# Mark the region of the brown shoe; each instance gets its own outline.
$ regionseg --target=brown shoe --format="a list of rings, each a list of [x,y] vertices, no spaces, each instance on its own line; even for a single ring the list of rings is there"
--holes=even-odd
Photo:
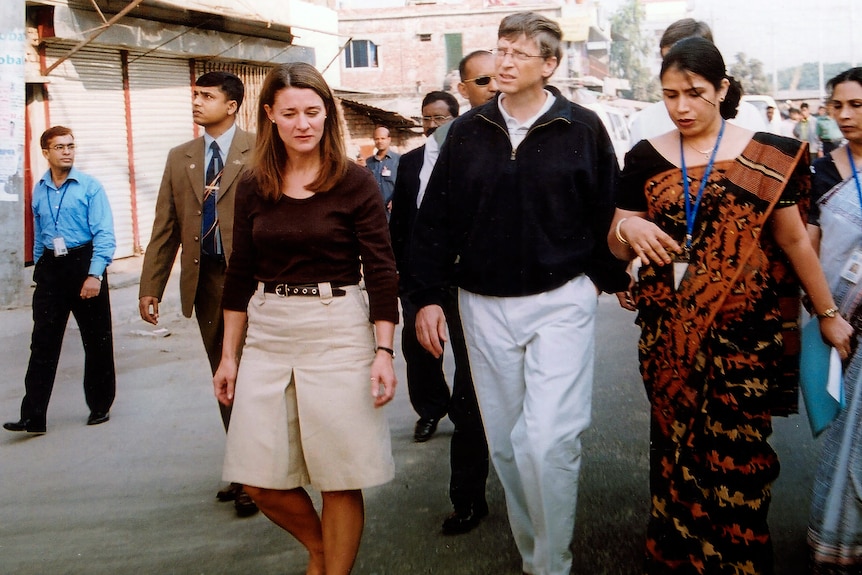
[[[250,496],[240,488],[236,493],[236,497],[234,503],[235,509],[238,517],[248,517],[258,512],[258,508]]]
[[[216,496],[219,501],[224,502],[235,501],[238,493],[242,491],[242,485],[235,483],[231,483],[219,491],[218,491]]]

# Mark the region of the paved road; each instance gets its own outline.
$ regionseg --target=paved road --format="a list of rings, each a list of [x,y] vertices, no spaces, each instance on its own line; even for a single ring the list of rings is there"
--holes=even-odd
[[[85,427],[87,412],[80,383],[82,356],[77,332],[70,326],[49,413],[48,435],[31,438],[0,432],[0,573],[22,575],[206,574],[303,574],[305,556],[296,542],[260,515],[238,520],[230,505],[216,502],[224,438],[207,375],[207,366],[194,321],[181,318],[175,291],[169,292],[161,313],[170,337],[147,335],[151,327],[137,319],[135,280],[141,263],[135,258],[116,263],[111,274],[119,393],[108,424]],[[494,476],[489,483],[490,516],[472,533],[450,538],[438,533],[441,520],[448,512],[448,442],[453,428],[447,419],[430,442],[416,445],[411,439],[414,420],[407,398],[402,359],[396,365],[402,385],[389,411],[397,469],[395,481],[366,492],[367,526],[355,571],[356,575],[504,575],[520,573],[520,563],[506,521],[502,491]],[[618,308],[615,298],[603,296],[600,305],[599,353],[594,402],[594,424],[586,437],[575,540],[575,574],[637,574],[647,508],[647,412],[636,364],[636,331],[630,314]],[[784,466],[770,516],[775,540],[777,573],[792,575],[805,573],[805,531],[815,449],[803,417],[777,420],[774,441]],[[0,311],[0,420],[16,419],[28,353],[30,322],[29,309]],[[168,288],[176,291],[175,277]]]

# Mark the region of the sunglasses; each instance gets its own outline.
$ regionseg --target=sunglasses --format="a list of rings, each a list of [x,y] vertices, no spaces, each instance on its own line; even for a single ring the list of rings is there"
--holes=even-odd
[[[464,83],[473,82],[478,86],[487,86],[491,80],[496,78],[496,76],[483,75],[472,79],[464,80]]]

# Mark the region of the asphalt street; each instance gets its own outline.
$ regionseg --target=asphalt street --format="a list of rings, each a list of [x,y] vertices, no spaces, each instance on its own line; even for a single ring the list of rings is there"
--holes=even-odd
[[[83,356],[74,321],[70,321],[48,417],[48,434],[32,438],[0,431],[0,574],[30,575],[201,574],[301,575],[306,557],[300,545],[261,515],[239,520],[230,504],[217,502],[224,438],[195,321],[180,316],[176,277],[172,278],[162,309],[161,332],[141,321],[137,314],[137,280],[141,257],[116,262],[110,270],[118,392],[109,423],[89,428],[81,383]],[[440,523],[450,510],[447,493],[449,472],[448,453],[452,424],[445,419],[433,439],[421,445],[411,441],[415,418],[407,398],[403,360],[399,352],[396,365],[400,383],[395,401],[388,406],[397,475],[392,483],[366,491],[366,528],[354,573],[358,575],[519,575],[520,561],[508,527],[502,491],[493,471],[488,488],[490,515],[473,532],[455,537],[440,534]],[[648,501],[647,466],[647,406],[636,364],[637,331],[632,314],[620,309],[614,297],[605,295],[600,300],[592,429],[584,436],[584,452],[574,544],[574,574],[633,574],[639,572]],[[805,531],[817,445],[811,438],[804,416],[776,419],[773,442],[783,462],[769,517],[774,536],[777,574],[805,574]],[[29,349],[30,309],[0,310],[0,420],[17,420]]]

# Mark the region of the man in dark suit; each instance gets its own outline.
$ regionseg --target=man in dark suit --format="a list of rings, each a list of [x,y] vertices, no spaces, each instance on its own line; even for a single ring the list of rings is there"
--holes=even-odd
[[[223,330],[221,302],[226,264],[231,254],[235,189],[253,148],[254,136],[236,126],[236,115],[243,101],[244,85],[234,74],[218,71],[205,73],[196,80],[193,95],[193,121],[205,129],[204,135],[174,148],[169,153],[157,200],[153,229],[143,264],[139,292],[139,311],[143,320],[154,325],[158,323],[159,307],[178,249],[182,246],[181,260],[180,293],[183,314],[189,318],[194,310],[212,372],[216,371],[221,357]],[[233,501],[239,516],[253,515],[258,509],[240,485],[233,484],[217,492],[220,501]],[[223,426],[228,429],[230,409],[219,404]]]
[[[390,229],[398,270],[403,275],[409,262],[408,246],[413,222],[426,184],[433,164],[433,159],[426,162],[425,154],[441,140],[434,140],[434,132],[458,115],[459,106],[456,99],[449,92],[435,91],[427,94],[422,101],[423,129],[428,139],[426,144],[401,156],[398,175],[393,193]],[[415,335],[415,309],[406,297],[402,297],[403,324],[402,333],[402,348],[407,366],[407,382],[410,401],[419,418],[414,430],[414,440],[419,443],[429,440],[436,430],[439,420],[447,414],[450,394],[442,370],[442,358],[436,358],[419,345]]]
[[[417,342],[415,328],[415,306],[402,294],[403,319],[402,348],[407,364],[407,382],[411,402],[420,417],[414,432],[414,441],[426,442],[433,434],[440,418],[447,413],[455,426],[450,449],[451,474],[449,492],[454,510],[443,522],[442,531],[446,534],[459,534],[469,532],[488,512],[484,491],[489,469],[488,451],[471,377],[465,342],[458,317],[456,292],[452,291],[447,301],[446,312],[449,318],[449,337],[455,364],[455,371],[451,399],[443,371],[443,357],[435,358]],[[458,103],[448,92],[431,92],[422,100],[423,127],[428,138],[426,145],[402,155],[394,192],[390,229],[398,269],[404,275],[409,259],[408,248],[412,228],[424,191],[451,120],[458,115]],[[478,85],[468,82],[469,93],[458,89],[473,104],[486,101],[495,91],[493,57],[485,51],[469,54],[462,63],[462,79],[480,78]]]

